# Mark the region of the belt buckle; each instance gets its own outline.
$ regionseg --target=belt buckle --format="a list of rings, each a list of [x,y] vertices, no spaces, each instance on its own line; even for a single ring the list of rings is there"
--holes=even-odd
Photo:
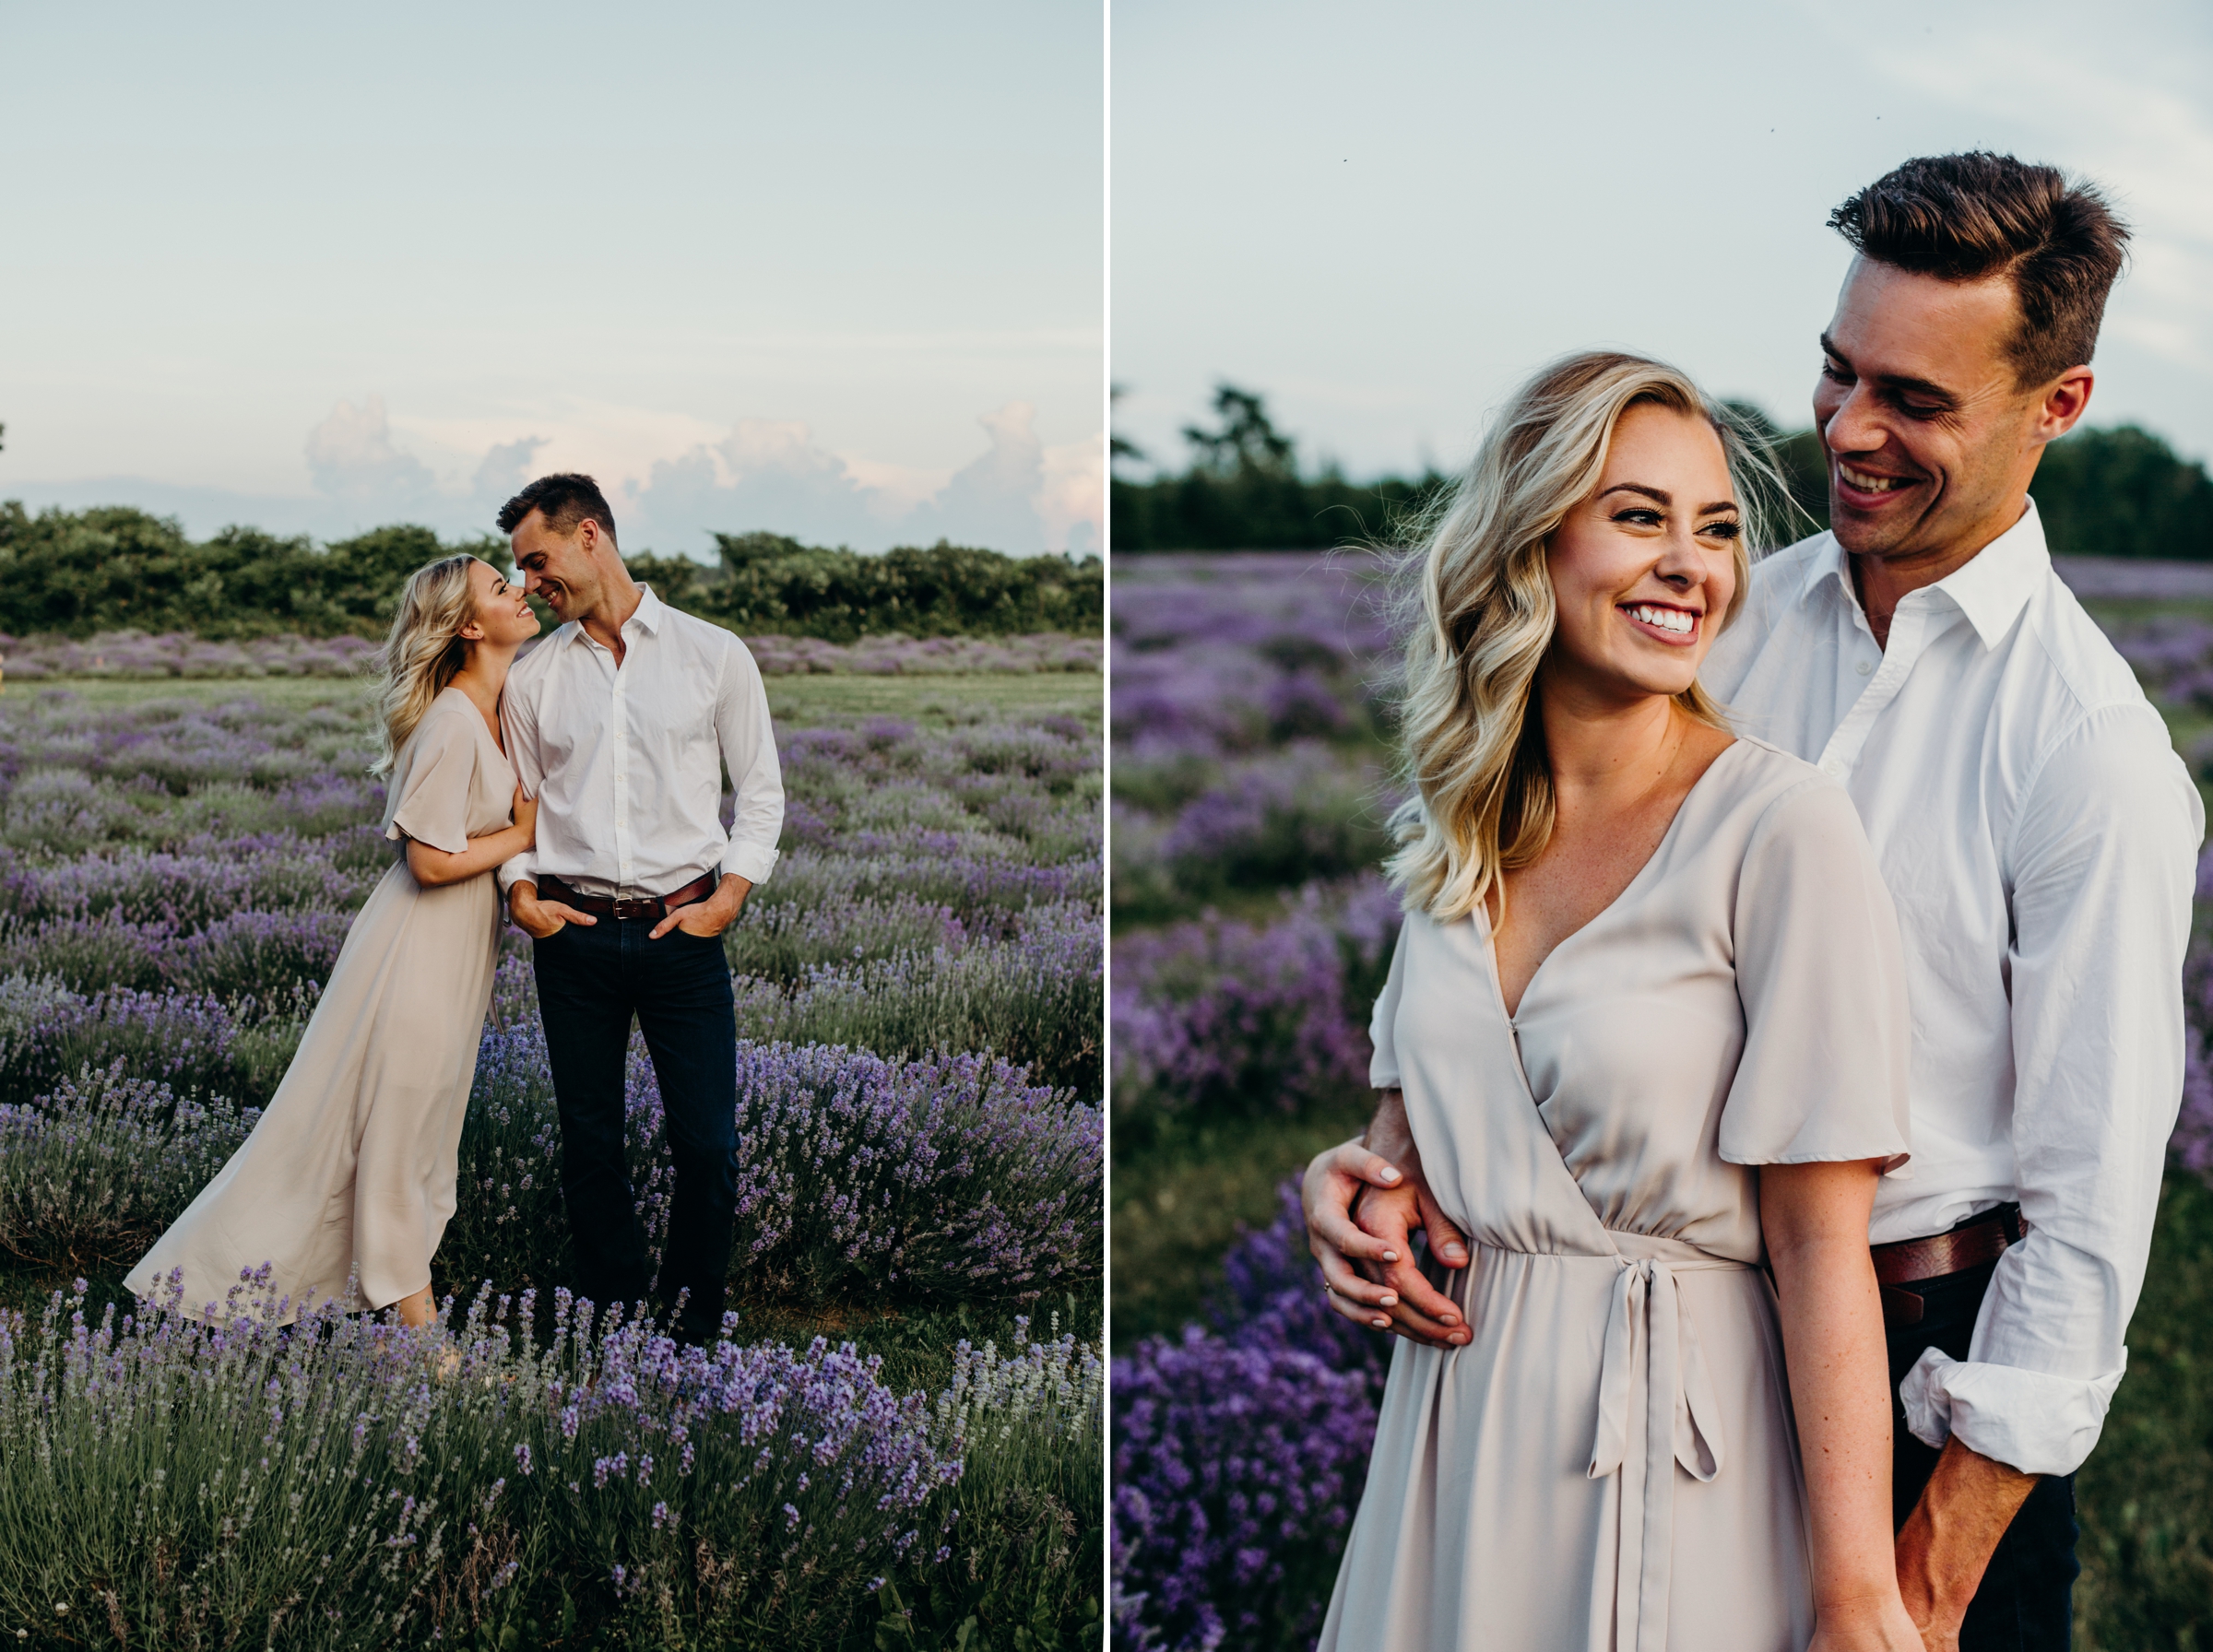
[[[617,897],[613,901],[613,916],[620,921],[649,914],[653,903],[648,899]]]

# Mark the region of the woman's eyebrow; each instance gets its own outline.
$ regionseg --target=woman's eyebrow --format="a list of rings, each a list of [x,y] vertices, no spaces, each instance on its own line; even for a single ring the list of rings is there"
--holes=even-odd
[[[1625,491],[1649,498],[1663,506],[1672,506],[1674,497],[1667,490],[1635,482],[1622,482],[1604,490],[1596,498],[1603,499],[1612,493]],[[1703,505],[1696,514],[1703,516],[1722,513],[1735,513],[1740,510],[1735,502],[1727,500]]]

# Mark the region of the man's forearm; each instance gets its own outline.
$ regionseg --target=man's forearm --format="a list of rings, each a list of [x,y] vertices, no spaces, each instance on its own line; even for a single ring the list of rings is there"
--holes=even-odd
[[[1897,1564],[1901,1594],[1915,1623],[1956,1633],[1980,1584],[1993,1552],[2039,1479],[1977,1453],[1955,1437],[1947,1442],[1933,1475],[1897,1539]]]
[[[1377,1110],[1362,1139],[1362,1144],[1367,1150],[1390,1161],[1403,1170],[1409,1169],[1414,1156],[1414,1147],[1402,1091],[1396,1087],[1381,1091]]]

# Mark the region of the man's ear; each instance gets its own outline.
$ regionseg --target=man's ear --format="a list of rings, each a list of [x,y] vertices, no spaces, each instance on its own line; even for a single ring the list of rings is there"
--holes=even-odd
[[[2094,386],[2094,372],[2086,364],[2067,370],[2047,387],[2039,408],[2035,434],[2038,441],[2047,443],[2069,432],[2086,412]]]

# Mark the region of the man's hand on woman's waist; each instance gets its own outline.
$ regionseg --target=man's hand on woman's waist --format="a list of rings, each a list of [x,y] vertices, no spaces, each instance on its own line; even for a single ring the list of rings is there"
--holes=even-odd
[[[1387,1090],[1364,1141],[1349,1141],[1318,1155],[1308,1167],[1301,1194],[1311,1251],[1320,1264],[1331,1308],[1355,1323],[1392,1331],[1430,1346],[1460,1346],[1470,1337],[1456,1305],[1429,1283],[1414,1263],[1410,1238],[1415,1229],[1426,1229],[1431,1252],[1450,1268],[1463,1268],[1469,1258],[1464,1238],[1444,1215],[1428,1189],[1404,1115],[1402,1093]]]

